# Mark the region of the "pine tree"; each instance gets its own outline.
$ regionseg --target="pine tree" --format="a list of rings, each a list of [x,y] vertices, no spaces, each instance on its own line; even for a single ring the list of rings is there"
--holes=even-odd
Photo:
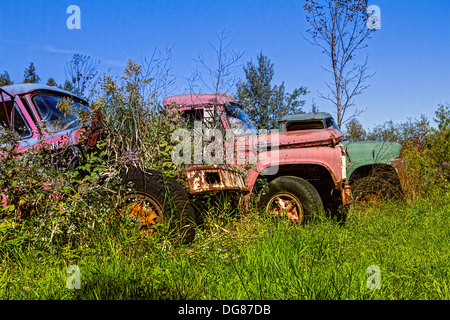
[[[237,94],[236,98],[240,102],[248,116],[259,129],[266,129],[268,130],[277,128],[279,119],[288,114],[302,113],[301,107],[305,104],[305,100],[299,100],[300,96],[304,95],[308,92],[304,86],[296,89],[291,93],[286,93],[284,82],[280,86],[271,84],[274,74],[273,63],[264,55],[260,53],[257,58],[259,64],[255,66],[251,60],[244,69],[246,80],[244,81],[240,80],[237,85]]]
[[[4,86],[13,84],[13,81],[11,81],[9,74],[7,71],[4,71],[4,73],[0,75],[0,86]]]
[[[40,78],[36,73],[36,70],[33,62],[30,62],[30,63],[29,67],[25,69],[23,83],[39,83],[41,79]]]
[[[53,78],[49,78],[46,84],[50,86],[53,86],[57,87],[57,83],[56,82]]]

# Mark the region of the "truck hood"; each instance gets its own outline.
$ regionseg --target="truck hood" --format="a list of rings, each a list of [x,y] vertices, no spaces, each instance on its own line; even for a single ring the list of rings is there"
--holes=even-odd
[[[315,130],[306,130],[283,132],[275,133],[279,136],[277,138],[274,133],[260,134],[258,138],[260,146],[266,142],[272,147],[286,148],[303,147],[315,146],[324,145],[335,145],[344,138],[341,132],[335,129],[317,129]]]
[[[396,142],[378,141],[359,141],[355,142],[344,142],[344,146],[348,157],[350,161],[354,163],[359,162],[390,162],[394,158],[400,157],[401,153],[402,145]]]

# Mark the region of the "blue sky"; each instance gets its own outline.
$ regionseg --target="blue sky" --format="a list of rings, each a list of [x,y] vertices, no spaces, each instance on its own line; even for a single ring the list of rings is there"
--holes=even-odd
[[[309,93],[306,97],[305,111],[309,111],[313,99],[322,111],[334,112],[329,103],[319,98],[317,92],[326,92],[325,82],[330,76],[321,68],[329,63],[317,47],[310,46],[302,37],[308,27],[302,6],[305,1],[243,0],[211,1],[193,0],[189,1],[173,0],[121,1],[65,0],[53,1],[31,0],[2,0],[0,12],[0,74],[6,69],[16,84],[22,81],[24,70],[32,60],[43,83],[51,76],[59,83],[65,82],[64,65],[76,53],[86,54],[101,61],[100,71],[121,74],[129,58],[139,62],[143,58],[150,57],[156,47],[161,50],[172,45],[172,71],[176,78],[173,94],[182,93],[187,86],[185,78],[190,76],[200,52],[208,59],[211,55],[210,43],[216,43],[218,32],[225,31],[232,42],[230,48],[244,53],[240,61],[242,65],[262,52],[274,63],[275,73],[273,84],[279,84],[284,81],[288,92],[299,86],[308,86]],[[388,120],[406,121],[408,117],[417,118],[423,113],[432,119],[439,103],[450,102],[450,36],[448,24],[450,17],[450,0],[373,0],[368,3],[378,5],[381,10],[381,30],[377,30],[368,44],[370,70],[377,73],[369,80],[370,86],[356,101],[358,107],[368,109],[358,118],[367,129]],[[70,15],[65,11],[69,5],[78,5],[81,10],[81,30],[69,30],[65,24]],[[242,76],[242,66],[236,69],[237,76]]]

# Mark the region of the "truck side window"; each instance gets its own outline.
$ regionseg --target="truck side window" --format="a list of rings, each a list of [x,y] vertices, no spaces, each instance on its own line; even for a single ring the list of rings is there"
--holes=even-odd
[[[6,111],[2,102],[0,100],[0,126],[4,128],[9,130],[8,115],[9,117],[9,121],[12,121],[11,116],[12,102],[10,101],[5,101]]]
[[[203,119],[203,111],[198,109],[195,109],[191,110],[186,110],[181,113],[181,117],[188,128],[189,129],[193,129],[194,127],[194,122],[197,121],[202,121]]]
[[[24,139],[29,137],[33,134],[32,133],[25,120],[17,105],[15,104],[13,112],[13,128],[15,132],[19,135],[20,139]]]
[[[32,133],[25,120],[16,103],[11,113],[12,101],[5,101],[6,109],[6,113],[2,103],[0,103],[0,125],[3,130],[9,130],[8,118],[9,115],[9,120],[12,125],[14,133],[18,136],[19,139],[24,139],[30,137]],[[8,112],[8,116],[7,115]]]
[[[25,108],[27,113],[30,115],[35,124],[37,124],[37,121],[35,115],[32,111],[32,110],[29,105],[26,99],[22,97],[21,96],[21,101]]]

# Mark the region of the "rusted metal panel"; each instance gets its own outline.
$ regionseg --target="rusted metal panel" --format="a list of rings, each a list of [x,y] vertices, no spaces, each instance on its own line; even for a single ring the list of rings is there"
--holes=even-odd
[[[397,171],[397,173],[400,183],[402,190],[405,190],[406,188],[407,175],[406,168],[406,160],[402,158],[395,158],[395,159],[391,164],[393,168]]]
[[[191,194],[202,193],[217,191],[233,191],[248,192],[248,188],[245,182],[244,176],[236,170],[228,166],[220,165],[200,165],[198,166],[192,166],[186,169],[187,176]]]
[[[349,184],[345,184],[342,188],[341,190],[342,204],[345,205],[350,205],[352,202],[352,195],[351,188]]]

